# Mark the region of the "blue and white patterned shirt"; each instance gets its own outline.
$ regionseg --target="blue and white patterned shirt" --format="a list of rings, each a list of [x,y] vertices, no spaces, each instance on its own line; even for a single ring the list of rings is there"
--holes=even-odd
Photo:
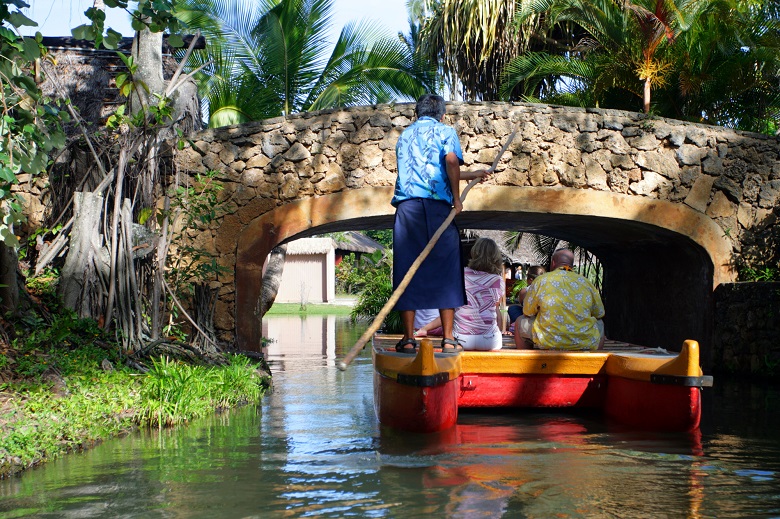
[[[463,161],[461,146],[455,129],[430,117],[421,117],[404,131],[397,142],[396,151],[398,175],[391,204],[396,207],[400,202],[413,198],[425,198],[444,201],[452,205],[454,200],[446,170],[445,157],[449,152],[454,152],[462,165]]]

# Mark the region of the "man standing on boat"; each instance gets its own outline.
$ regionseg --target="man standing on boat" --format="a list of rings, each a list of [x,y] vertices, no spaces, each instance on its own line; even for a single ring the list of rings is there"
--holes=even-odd
[[[595,350],[601,348],[604,342],[604,327],[602,319],[605,313],[603,303],[597,289],[589,280],[573,270],[574,255],[570,249],[560,249],[553,254],[550,267],[551,271],[536,278],[526,294],[523,305],[523,315],[518,318],[515,327],[516,344],[522,348],[522,340],[532,342],[534,347],[540,349],[563,350]]]
[[[416,107],[417,120],[402,133],[396,147],[398,174],[392,204],[396,209],[393,239],[393,289],[397,287],[436,231],[454,209],[456,214],[462,211],[459,181],[488,177],[489,171],[483,170],[462,173],[459,168],[463,162],[461,146],[455,129],[441,122],[445,112],[445,101],[440,95],[426,94],[419,98]],[[400,311],[404,332],[403,339],[395,346],[398,352],[414,353],[418,347],[413,335],[415,310],[438,307],[443,329],[442,351],[454,351],[460,349],[453,335],[454,309],[466,303],[459,233],[454,221],[448,226],[395,305],[395,309]]]

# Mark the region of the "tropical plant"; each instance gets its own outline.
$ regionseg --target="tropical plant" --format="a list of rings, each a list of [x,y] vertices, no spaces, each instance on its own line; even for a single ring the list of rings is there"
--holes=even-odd
[[[39,32],[33,37],[22,37],[19,31],[20,27],[38,25],[19,10],[29,5],[20,0],[5,0],[0,5],[0,91],[0,271],[4,273],[0,279],[0,303],[5,310],[15,310],[17,299],[16,257],[15,249],[20,245],[13,227],[23,221],[21,197],[11,188],[24,176],[38,175],[47,169],[51,153],[65,144],[65,136],[60,123],[69,121],[68,114],[60,112],[58,105],[42,95],[39,85],[41,77],[35,64],[45,56],[46,50],[41,44],[42,36]]]
[[[533,12],[524,18],[521,23],[513,23],[517,5],[523,6],[526,2],[517,3],[505,0],[426,0],[422,13],[423,19],[416,51],[425,59],[439,64],[449,91],[457,101],[459,96],[466,100],[479,101],[495,100],[499,98],[500,76],[505,66],[513,59],[529,49],[532,35],[539,20]]]
[[[377,261],[371,275],[366,278],[365,283],[356,303],[351,312],[351,318],[353,322],[360,320],[371,320],[375,318],[390,298],[393,292],[392,281],[392,255],[384,255],[381,260]],[[399,333],[402,329],[402,325],[399,312],[394,310],[389,312],[382,324],[382,329],[387,333]]]
[[[775,127],[780,106],[780,36],[776,9],[763,0],[639,0],[620,2],[613,0],[538,0],[519,14],[542,13],[549,24],[547,32],[569,28],[569,34],[580,34],[564,52],[530,52],[513,60],[503,72],[502,95],[507,99],[519,94],[527,99],[563,104],[652,112],[658,115],[768,132]]]
[[[377,26],[348,24],[342,29],[329,56],[328,34],[334,0],[262,0],[258,2],[243,2],[236,0],[187,0],[176,15],[192,29],[199,29],[207,36],[208,48],[193,54],[190,66],[194,68],[207,64],[199,75],[202,94],[209,111],[209,125],[215,127],[299,112],[344,106],[388,102],[397,98],[417,98],[430,84],[430,75],[401,42],[394,38],[384,37]]]
[[[601,293],[603,276],[603,266],[598,258],[583,247],[557,238],[540,234],[531,234],[531,245],[534,256],[535,263],[549,269],[554,252],[561,248],[569,248],[574,254],[577,271],[591,281]],[[511,231],[506,232],[504,242],[509,250],[517,250],[526,233]]]

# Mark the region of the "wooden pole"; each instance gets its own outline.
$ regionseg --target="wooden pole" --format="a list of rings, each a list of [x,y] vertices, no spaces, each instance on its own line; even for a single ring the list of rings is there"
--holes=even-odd
[[[447,217],[434,234],[424,249],[412,264],[402,280],[370,325],[343,359],[337,366],[343,372],[361,351],[373,335],[379,328],[387,315],[392,309],[405,290],[422,263],[427,257],[443,233],[454,219],[456,212],[454,207]],[[488,171],[494,172],[500,159],[514,138],[518,130],[518,124],[516,124],[513,131],[508,137]],[[477,178],[470,182],[462,192],[459,199],[463,202],[471,188],[483,179]]]

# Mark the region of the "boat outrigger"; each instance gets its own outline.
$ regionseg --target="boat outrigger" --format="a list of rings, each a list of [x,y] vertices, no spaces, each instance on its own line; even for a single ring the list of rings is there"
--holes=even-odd
[[[416,354],[396,353],[394,346],[401,336],[375,335],[373,339],[374,389],[375,410],[381,424],[400,430],[414,432],[438,432],[453,426],[457,421],[459,408],[583,408],[600,409],[609,419],[631,428],[672,431],[690,431],[698,428],[701,415],[701,387],[712,386],[712,377],[703,375],[699,362],[699,344],[692,340],[685,341],[679,353],[608,340],[603,349],[594,352],[567,351],[519,350],[506,343],[503,349],[495,351],[436,352],[430,339],[423,339]]]

